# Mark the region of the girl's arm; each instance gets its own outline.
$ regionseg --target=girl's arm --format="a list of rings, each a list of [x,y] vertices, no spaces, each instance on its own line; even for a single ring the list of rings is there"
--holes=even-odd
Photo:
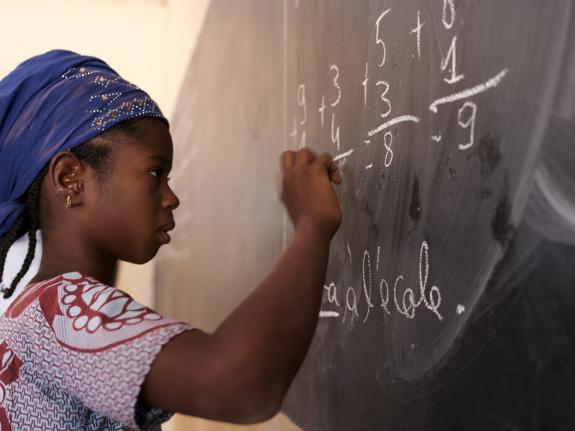
[[[295,228],[294,237],[270,274],[211,335],[200,331],[189,331],[175,337],[165,345],[154,362],[141,390],[141,398],[148,405],[195,416],[237,423],[253,423],[269,419],[278,412],[288,388],[305,356],[314,332],[322,296],[324,279],[328,261],[329,243],[341,220],[341,212],[331,181],[341,183],[341,177],[329,155],[316,156],[307,149],[296,152],[286,152],[281,156],[284,181],[282,196]]]

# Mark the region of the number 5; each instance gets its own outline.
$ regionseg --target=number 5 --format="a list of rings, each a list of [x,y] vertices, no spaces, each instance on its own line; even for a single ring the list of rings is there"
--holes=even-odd
[[[376,22],[376,44],[381,45],[383,51],[382,55],[382,59],[378,66],[381,67],[383,66],[386,60],[386,47],[385,43],[380,37],[380,23],[384,16],[385,17],[391,10],[392,9],[387,9],[379,16]]]

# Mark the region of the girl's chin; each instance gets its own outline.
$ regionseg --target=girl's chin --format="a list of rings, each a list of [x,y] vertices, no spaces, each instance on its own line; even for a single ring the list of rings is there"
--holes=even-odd
[[[158,235],[159,239],[162,244],[167,244],[171,242],[171,238],[169,234],[167,232],[163,231],[159,231]]]

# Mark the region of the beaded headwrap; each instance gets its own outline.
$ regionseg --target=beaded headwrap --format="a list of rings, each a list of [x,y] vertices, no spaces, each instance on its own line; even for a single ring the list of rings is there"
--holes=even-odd
[[[138,117],[158,117],[168,123],[155,102],[141,89],[123,79],[103,61],[95,57],[83,56],[73,52],[61,50],[53,50],[26,60],[0,82],[0,238],[8,232],[25,208],[23,196],[38,174],[57,152],[76,147],[121,122]]]

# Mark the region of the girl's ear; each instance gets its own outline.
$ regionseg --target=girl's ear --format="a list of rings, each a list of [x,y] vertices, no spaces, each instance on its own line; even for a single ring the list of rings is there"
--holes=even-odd
[[[84,194],[87,171],[84,164],[80,161],[76,155],[69,151],[65,151],[56,154],[51,160],[48,175],[48,181],[49,187],[54,193],[64,204],[69,195],[73,206],[84,201]]]

